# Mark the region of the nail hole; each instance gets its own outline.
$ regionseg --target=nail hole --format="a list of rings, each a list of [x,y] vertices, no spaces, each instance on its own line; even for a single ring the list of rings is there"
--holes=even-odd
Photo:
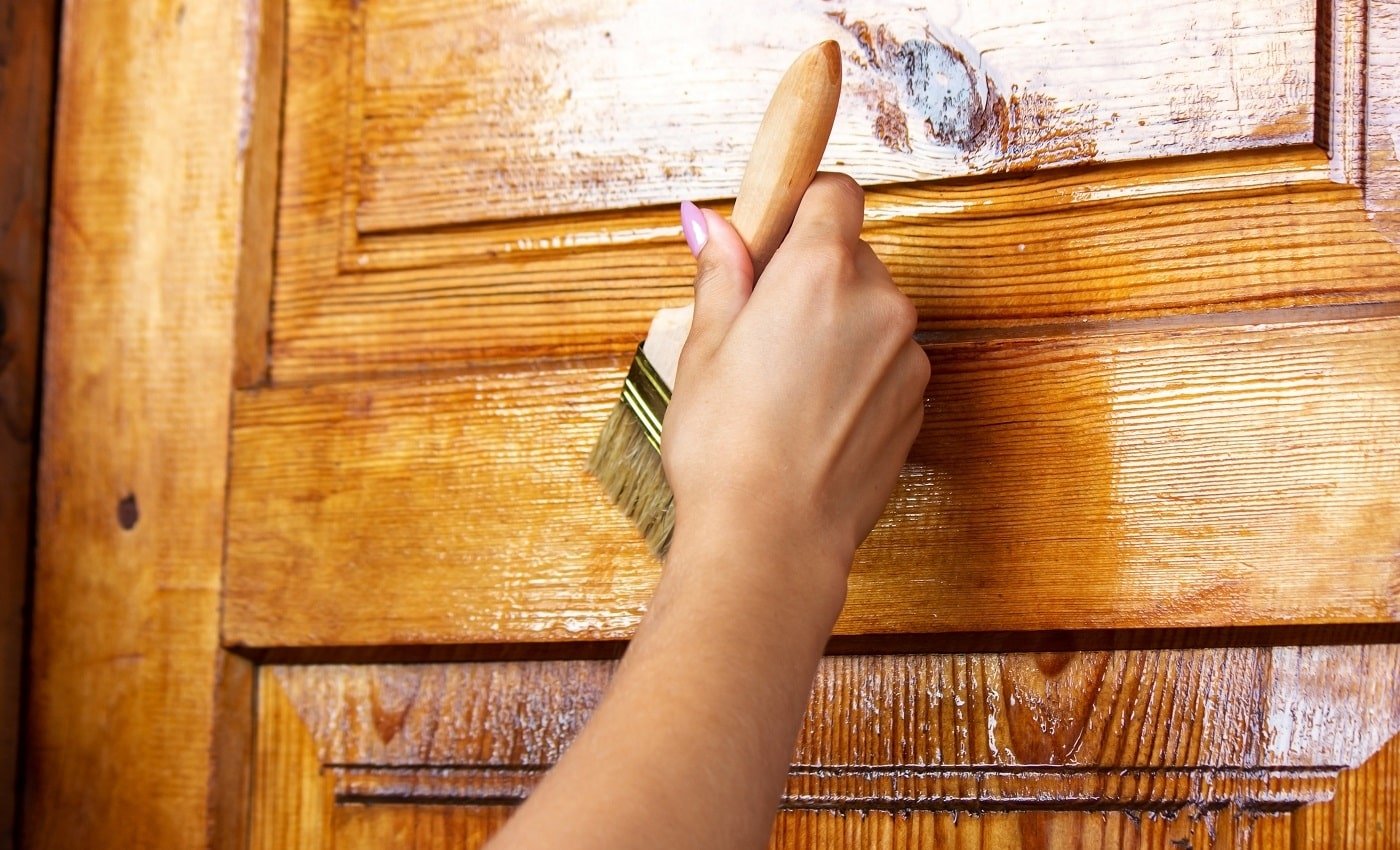
[[[139,511],[135,494],[128,494],[119,501],[117,508],[117,517],[119,524],[123,530],[132,530],[139,520]]]

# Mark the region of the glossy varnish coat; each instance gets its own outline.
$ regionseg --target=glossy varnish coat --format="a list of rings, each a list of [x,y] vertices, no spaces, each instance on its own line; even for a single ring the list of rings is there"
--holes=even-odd
[[[858,555],[840,633],[1178,626],[1391,620],[1397,616],[1400,450],[1381,435],[1400,432],[1400,317],[1163,330],[935,343],[927,348],[934,364],[925,425],[882,521]],[[616,397],[625,360],[595,366],[529,367],[479,374],[256,391],[239,398],[234,433],[226,637],[253,646],[623,638],[637,622],[660,568],[582,466]]]
[[[1396,803],[1388,791],[1372,809],[1340,805],[1385,783],[1358,785],[1356,777],[1382,773],[1400,750],[1393,742],[1358,770],[1353,770],[1400,730],[1400,684],[1391,674],[1400,660],[1394,645],[1372,647],[1301,647],[832,657],[821,663],[772,843],[778,847],[909,846],[935,839],[975,847],[1062,846],[1119,847],[1314,847],[1331,838],[1337,846],[1394,846]],[[334,835],[337,846],[370,847],[388,838],[417,847],[479,845],[525,795],[583,725],[611,675],[613,661],[558,661],[396,666],[269,667],[264,671],[257,755],[261,775],[278,783],[280,793],[254,814],[255,847],[273,847],[295,835],[305,842]],[[298,808],[276,802],[295,795],[315,802]]]

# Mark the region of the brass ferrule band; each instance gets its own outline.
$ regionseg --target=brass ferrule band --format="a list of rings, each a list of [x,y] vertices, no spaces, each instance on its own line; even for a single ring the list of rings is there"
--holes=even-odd
[[[638,419],[650,443],[659,451],[663,418],[671,396],[670,390],[643,353],[643,348],[640,344],[623,385],[622,400]]]

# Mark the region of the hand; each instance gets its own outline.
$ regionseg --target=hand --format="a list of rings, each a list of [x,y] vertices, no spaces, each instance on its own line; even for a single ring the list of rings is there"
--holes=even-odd
[[[693,324],[683,352],[663,432],[662,459],[678,512],[673,552],[697,540],[733,539],[799,555],[797,563],[830,564],[842,598],[853,553],[877,521],[922,422],[924,393],[930,373],[929,359],[912,338],[917,313],[869,246],[859,238],[863,220],[863,190],[843,175],[819,174],[804,196],[789,233],[755,287],[750,259],[741,238],[720,215],[705,210]],[[805,582],[821,576],[793,576]]]

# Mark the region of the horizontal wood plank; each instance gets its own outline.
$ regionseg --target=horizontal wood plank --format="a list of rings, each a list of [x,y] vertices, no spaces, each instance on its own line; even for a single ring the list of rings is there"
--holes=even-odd
[[[1300,833],[1314,842],[1352,837],[1386,847],[1400,714],[1400,645],[1375,645],[1045,653],[908,655],[826,658],[820,663],[774,834],[774,846],[886,846],[890,837],[957,839],[957,846],[1016,846],[1023,835],[1093,847],[1224,847],[1291,848]],[[279,814],[283,829],[325,830],[323,801],[300,811],[279,801],[298,795],[308,802],[335,798],[329,824],[340,847],[382,846],[384,837],[408,846],[478,845],[503,822],[575,736],[604,692],[615,665],[611,660],[459,664],[265,667],[260,762],[269,781],[257,798]],[[283,750],[282,741],[306,741]]]
[[[773,3],[719,0],[699,6],[668,0],[614,0],[582,6],[510,0],[465,4],[440,0],[385,0],[360,6],[358,25],[338,56],[352,56],[351,83],[358,106],[347,135],[358,171],[353,213],[356,229],[366,233],[733,196],[759,119],[780,73],[801,48],[834,37],[845,52],[844,97],[826,160],[871,185],[1084,162],[1150,158],[1313,141],[1317,4],[1308,0],[1177,0],[1144,10],[1084,1],[1064,4],[1051,16],[1037,0],[915,8],[864,0],[833,6],[808,0]]]
[[[961,340],[927,345],[933,365],[925,425],[884,516],[857,558],[839,634],[1046,629],[1173,627],[1396,620],[1400,609],[1400,317],[1370,319],[1248,327],[1156,328],[1082,336]],[[631,634],[660,570],[583,466],[617,395],[626,360],[603,362],[357,384],[272,388],[239,394],[233,430],[224,629],[226,641],[253,647],[613,639]]]
[[[870,192],[865,235],[919,308],[921,330],[1018,325],[1400,299],[1400,258],[1366,218],[1357,188],[1330,184],[1327,159],[1316,148],[1054,172],[1016,179],[887,189]],[[636,346],[656,309],[690,300],[694,263],[681,238],[673,209],[505,223],[446,234],[417,234],[366,240],[343,264],[329,257],[313,266],[303,265],[297,242],[287,245],[274,309],[273,378],[282,382],[450,366],[473,360],[623,353]],[[334,239],[334,226],[325,226],[316,239]]]
[[[1086,850],[1293,850],[1288,815],[1268,812],[1212,811],[1170,820],[1150,814],[1086,811],[991,812],[978,815],[937,811],[894,812],[785,810],[778,813],[768,847],[774,850],[844,850],[848,848],[900,848],[955,847],[959,850],[1021,850],[1026,847],[1079,848]],[[476,850],[503,826],[511,811],[504,806],[398,805],[338,806],[333,819],[334,846],[348,850],[373,850],[389,845],[416,850],[434,850],[444,846]]]
[[[1360,765],[1400,731],[1400,644],[1012,653],[909,654],[823,657],[792,759],[788,806],[820,803],[804,792],[822,776],[863,768],[871,771],[989,769],[991,775],[1039,777],[1057,767],[1067,772],[1108,770],[1161,772],[1153,786],[1136,786],[1126,774],[1106,792],[1101,802],[1145,806],[1155,801],[1181,806],[1218,792],[1217,802],[1240,801],[1225,789],[1185,788],[1166,775],[1176,770],[1331,769]],[[465,664],[272,666],[262,674],[296,708],[341,796],[376,786],[368,772],[397,770],[450,788],[449,769],[544,769],[559,759],[600,700],[618,662],[610,660],[470,662]],[[959,799],[921,801],[927,807],[976,803],[980,793],[991,803],[1002,791],[994,781],[963,789]],[[397,795],[415,796],[406,780]]]

